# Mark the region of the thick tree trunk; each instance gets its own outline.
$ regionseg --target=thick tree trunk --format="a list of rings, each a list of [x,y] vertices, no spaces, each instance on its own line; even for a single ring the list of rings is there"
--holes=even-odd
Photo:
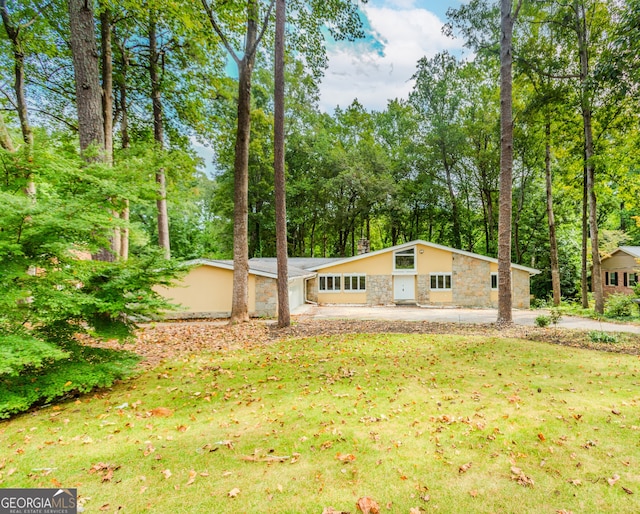
[[[163,111],[161,97],[161,89],[158,62],[160,58],[157,46],[156,24],[154,20],[154,13],[152,12],[150,16],[149,29],[149,37],[150,55],[149,66],[151,85],[151,95],[153,114],[154,136],[158,149],[162,150],[164,146],[164,138]],[[170,248],[169,225],[167,205],[166,177],[164,168],[160,168],[156,171],[157,197],[157,216],[158,244],[163,249],[165,258],[170,260]]]
[[[100,83],[99,64],[99,55],[96,42],[93,4],[84,0],[68,0],[70,23],[70,43],[73,60],[80,146],[81,152],[85,153],[90,146],[95,145],[97,152],[97,156],[84,156],[91,160],[104,161],[104,124],[102,112],[102,92]]]
[[[275,195],[276,237],[278,307],[278,326],[282,328],[290,325],[290,310],[288,288],[288,259],[286,205],[285,152],[285,78],[284,70],[285,38],[286,0],[276,0],[276,25],[275,48],[274,93],[274,173]]]
[[[557,239],[553,206],[552,184],[551,157],[550,139],[551,135],[551,122],[547,121],[545,127],[545,136],[546,140],[545,151],[545,167],[546,189],[547,219],[548,218],[550,248],[550,261],[553,296],[553,303],[555,307],[559,306],[561,299],[561,294]]]
[[[514,20],[512,14],[512,0],[501,0],[500,83],[501,129],[499,226],[498,231],[498,312],[497,325],[512,325],[511,261],[512,172],[513,164],[513,127],[512,104],[512,37]]]

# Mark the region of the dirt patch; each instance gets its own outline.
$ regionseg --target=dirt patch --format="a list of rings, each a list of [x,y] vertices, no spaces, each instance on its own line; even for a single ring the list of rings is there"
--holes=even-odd
[[[479,335],[489,337],[515,338],[610,352],[640,355],[640,336],[632,334],[617,334],[618,343],[595,343],[590,340],[588,331],[553,328],[544,328],[516,325],[500,329],[494,324],[473,324],[418,321],[332,320],[300,319],[287,328],[280,329],[273,323],[254,321],[245,324],[233,325],[207,322],[197,323],[166,323],[144,326],[138,330],[136,342],[123,345],[113,341],[101,344],[101,346],[130,350],[143,357],[142,365],[146,368],[152,367],[163,361],[181,357],[190,353],[231,349],[267,344],[274,341],[289,338],[316,337],[358,333],[451,334],[465,336]]]

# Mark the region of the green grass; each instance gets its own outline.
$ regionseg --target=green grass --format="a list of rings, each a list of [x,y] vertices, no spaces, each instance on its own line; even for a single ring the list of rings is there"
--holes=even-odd
[[[212,354],[187,355],[96,395],[41,409],[0,424],[0,487],[77,487],[86,511],[176,513],[321,513],[325,506],[355,513],[356,499],[368,495],[380,504],[382,512],[407,513],[415,506],[427,512],[554,513],[563,509],[577,513],[640,512],[640,362],[638,357],[489,337],[421,335],[347,335],[338,337],[305,339]],[[520,485],[512,469],[518,467],[534,486]],[[151,414],[156,408],[172,409],[170,418]],[[337,456],[353,455],[354,461],[340,461]]]

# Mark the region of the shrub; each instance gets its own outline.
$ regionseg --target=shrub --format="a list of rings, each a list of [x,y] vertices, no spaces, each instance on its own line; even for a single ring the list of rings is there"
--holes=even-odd
[[[548,326],[551,322],[552,321],[550,316],[544,315],[540,315],[535,318],[535,324],[537,327],[544,328]]]
[[[633,300],[632,296],[620,293],[609,295],[605,305],[605,313],[608,317],[615,318],[625,318],[632,317],[636,313],[637,307]]]
[[[614,343],[619,342],[616,335],[607,333],[603,331],[590,331],[589,336],[590,340],[595,343]]]
[[[562,314],[559,309],[554,308],[550,310],[550,320],[553,325],[557,325],[561,319],[562,318]]]

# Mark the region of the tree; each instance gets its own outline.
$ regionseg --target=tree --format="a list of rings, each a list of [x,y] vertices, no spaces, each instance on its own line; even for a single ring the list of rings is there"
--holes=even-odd
[[[102,91],[100,82],[99,63],[99,54],[96,42],[93,4],[84,0],[68,0],[70,27],[70,44],[73,60],[80,149],[88,160],[104,162],[106,158],[102,101]],[[93,144],[95,151],[92,155],[88,151]]]
[[[274,75],[274,177],[276,212],[276,226],[278,306],[278,326],[282,328],[290,325],[290,316],[288,286],[288,254],[286,208],[285,157],[285,38],[286,0],[276,0],[276,25]]]
[[[500,175],[499,221],[498,234],[498,314],[497,321],[498,325],[510,325],[512,321],[511,267],[512,187],[513,151],[512,77],[513,49],[512,45],[513,27],[523,0],[518,0],[517,8],[513,11],[512,0],[501,0],[500,72],[500,108],[501,130]]]
[[[25,92],[25,57],[26,49],[24,32],[28,30],[30,25],[35,21],[36,14],[32,12],[27,13],[34,17],[22,24],[15,23],[7,7],[6,0],[0,0],[0,13],[5,31],[11,43],[14,63],[14,79],[15,105],[19,117],[22,136],[26,150],[27,156],[32,154],[34,141],[32,128],[29,119],[26,95]],[[27,171],[25,193],[32,198],[35,196],[36,190],[35,183],[31,172]],[[4,141],[11,140],[5,136]]]

